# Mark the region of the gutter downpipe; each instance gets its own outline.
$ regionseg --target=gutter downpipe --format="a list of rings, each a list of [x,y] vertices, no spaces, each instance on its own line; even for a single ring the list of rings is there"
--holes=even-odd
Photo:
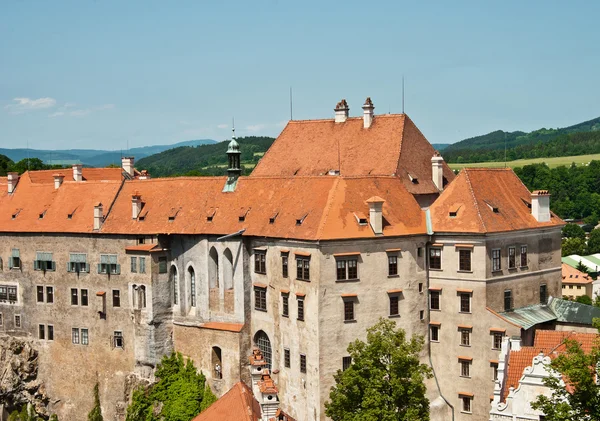
[[[226,239],[240,235],[241,235],[247,230],[244,228],[234,233],[230,234],[217,238],[217,241],[222,241]]]
[[[431,331],[429,327],[430,317],[429,305],[427,305],[428,327],[427,326],[428,346],[428,355],[430,366],[432,370],[438,392],[440,396],[452,410],[452,421],[455,421],[455,411],[453,405],[446,399],[442,393],[432,360],[431,353]],[[429,277],[428,254],[429,246],[430,246],[433,234],[431,217],[429,208],[426,211],[426,225],[429,238],[426,244],[425,251],[425,261],[424,263],[426,270],[427,303],[429,300],[429,292],[430,282]]]

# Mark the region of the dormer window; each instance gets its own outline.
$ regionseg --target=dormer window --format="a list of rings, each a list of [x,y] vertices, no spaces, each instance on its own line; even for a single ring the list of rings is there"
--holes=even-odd
[[[458,212],[460,208],[460,206],[455,206],[449,209],[449,217],[453,218],[457,217]]]
[[[169,222],[173,222],[175,219],[177,215],[181,208],[172,208],[168,217]]]
[[[492,204],[486,201],[485,200],[486,205],[495,213],[499,213],[499,208]]]
[[[22,209],[16,209],[12,214],[12,216],[11,214],[12,219],[16,219],[16,218],[19,214]]]
[[[274,223],[278,215],[278,212],[275,212],[269,219],[269,223],[271,224],[275,224]]]
[[[418,184],[418,179],[417,177],[412,175],[409,172],[408,176],[410,180],[413,184]]]
[[[216,209],[212,208],[207,212],[207,222],[212,222],[214,217],[216,213]]]
[[[251,208],[242,208],[239,217],[239,222],[244,222],[247,215],[250,209]]]
[[[147,215],[148,211],[147,210],[145,211],[141,211],[143,212],[139,214],[137,219],[139,220],[137,221],[144,221]]]
[[[306,214],[300,218],[296,219],[296,224],[297,226],[302,225],[302,224],[307,216],[308,216],[308,213]]]
[[[522,201],[530,210],[531,208],[532,207],[531,202],[528,201],[522,198],[521,199]]]
[[[39,219],[43,219],[45,215],[46,211],[45,209],[44,211],[42,211],[39,215]]]
[[[366,215],[361,212],[355,212],[354,215],[359,225],[366,225],[368,224],[368,220]]]

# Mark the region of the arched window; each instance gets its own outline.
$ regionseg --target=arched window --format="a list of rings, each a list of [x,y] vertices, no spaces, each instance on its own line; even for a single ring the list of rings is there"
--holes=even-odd
[[[219,263],[218,254],[215,248],[213,246],[209,253],[209,270],[210,288],[219,288]]]
[[[132,306],[134,309],[138,308],[138,286],[135,284],[133,284],[132,287],[131,298],[132,296]]]
[[[192,307],[196,307],[196,284],[195,273],[194,268],[190,266],[188,269],[189,280],[190,292],[190,306]]]
[[[223,372],[222,359],[221,348],[216,346],[212,347],[212,364],[214,376],[215,379],[222,379]]]
[[[178,306],[179,302],[179,297],[178,290],[179,292],[178,275],[177,270],[175,266],[172,266],[171,271],[171,280],[173,288],[173,304]]]
[[[138,300],[140,308],[146,308],[146,287],[143,285],[138,286],[139,298]]]
[[[271,369],[272,355],[271,344],[268,336],[264,331],[260,330],[255,334],[254,341],[261,352],[267,364],[267,368]]]
[[[228,248],[223,252],[224,260],[223,274],[224,278],[224,289],[233,289],[233,257],[231,252]]]

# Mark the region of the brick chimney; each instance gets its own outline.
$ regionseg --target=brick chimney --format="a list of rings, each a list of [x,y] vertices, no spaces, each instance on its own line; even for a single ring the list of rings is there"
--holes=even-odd
[[[75,164],[72,166],[73,172],[73,177],[74,181],[79,182],[80,182],[83,180],[82,175],[82,164]]]
[[[377,196],[373,196],[365,202],[369,205],[370,210],[369,219],[370,225],[376,235],[383,235],[383,223],[382,208],[385,200]]]
[[[103,222],[103,207],[102,203],[97,203],[94,207],[94,222],[93,229],[96,231],[100,230],[101,227]]]
[[[53,174],[54,181],[54,185],[55,189],[58,189],[62,184],[64,179],[64,175],[61,173],[57,173],[59,174]]]
[[[349,108],[346,100],[342,99],[341,101],[337,103],[335,109],[334,108],[335,114],[335,122],[337,123],[341,123],[345,122],[348,118],[349,114]]]
[[[134,157],[123,157],[121,158],[122,162],[122,168],[124,172],[126,172],[132,179],[134,176],[134,164],[135,160]]]
[[[440,155],[438,151],[435,151],[433,157],[431,158],[432,168],[432,179],[438,190],[443,191],[444,186],[443,185],[443,164],[444,160],[442,156]]]
[[[267,421],[273,419],[276,415],[279,408],[278,390],[267,368],[258,382],[258,389],[260,393],[255,397],[261,406],[262,420]]]
[[[363,110],[364,128],[368,128],[372,125],[374,114],[374,108],[375,108],[372,102],[370,97],[367,97],[365,102],[363,106],[362,107]]]
[[[136,191],[132,196],[132,219],[137,219],[139,214],[140,214],[142,207],[142,202],[140,193]]]
[[[7,175],[8,194],[12,194],[16,188],[19,178],[19,177],[18,173],[14,172],[9,172]]]
[[[550,212],[550,195],[548,191],[542,190],[537,190],[531,193],[531,212],[535,219],[539,222],[549,222],[551,217]]]

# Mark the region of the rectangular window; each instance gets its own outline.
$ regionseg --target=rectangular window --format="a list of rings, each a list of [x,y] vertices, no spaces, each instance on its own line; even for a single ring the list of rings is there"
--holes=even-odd
[[[352,300],[344,300],[344,321],[354,321],[354,301]]]
[[[425,314],[424,310],[420,310],[419,313],[419,320],[423,321],[424,319]]]
[[[158,265],[159,273],[162,274],[167,273],[167,258],[166,256],[162,256],[158,258]]]
[[[545,284],[541,284],[540,287],[540,303],[542,304],[546,304],[547,300],[547,285]]]
[[[350,356],[347,356],[343,357],[342,366],[342,370],[344,371],[351,367],[352,361],[352,357]]]
[[[471,330],[469,329],[461,329],[461,345],[464,346],[470,346],[470,340]]]
[[[89,267],[87,264],[87,255],[84,253],[70,253],[70,259],[67,265],[67,271],[70,272],[80,273],[81,272],[89,272]]]
[[[54,287],[52,286],[46,286],[46,302],[49,303],[53,303],[54,299]]]
[[[0,285],[0,299],[1,301],[5,301],[8,300],[8,287],[3,285]]]
[[[9,260],[9,269],[20,269],[21,267],[20,250],[18,249],[12,249],[12,254]]]
[[[290,349],[284,348],[284,367],[289,368],[291,367],[291,360],[290,353]]]
[[[433,310],[440,310],[441,306],[440,305],[440,291],[431,291],[429,292],[430,296],[430,309]]]
[[[470,377],[470,365],[471,365],[470,361],[462,360],[460,362],[461,369],[460,373],[461,377]]]
[[[120,274],[120,266],[117,262],[117,255],[109,254],[100,254],[101,261],[98,268],[99,270],[98,272],[102,274],[109,274],[113,275]]]
[[[520,266],[522,267],[526,267],[527,265],[527,246],[521,246],[520,261]]]
[[[501,250],[499,249],[493,249],[492,252],[492,271],[500,271],[501,269]]]
[[[45,325],[41,324],[39,324],[38,334],[38,338],[41,340],[44,340],[45,338]]]
[[[358,279],[358,275],[357,268],[358,258],[352,258],[350,259],[336,259],[337,271],[337,280],[354,280]]]
[[[463,313],[470,313],[471,311],[470,303],[471,301],[471,294],[467,293],[460,293],[460,312]]]
[[[285,317],[289,317],[289,294],[287,293],[282,293],[282,316]]]
[[[120,307],[120,290],[112,290],[112,303],[113,307]]]
[[[116,348],[124,348],[124,340],[123,335],[121,331],[114,331],[113,338],[113,346]]]
[[[81,289],[81,306],[88,306],[88,290],[86,289]]]
[[[389,297],[390,309],[390,316],[395,316],[399,315],[399,296],[397,295],[393,295]]]
[[[298,317],[296,318],[300,321],[304,321],[304,316],[305,318],[304,311],[304,297],[298,296],[297,299],[298,313]]]
[[[495,332],[494,334],[493,332],[493,349],[497,350],[501,349],[502,342],[503,338],[503,334],[499,332]]]
[[[8,293],[8,298],[9,302],[16,302],[17,300],[17,287],[15,286],[9,286],[7,287]]]
[[[255,262],[255,270],[253,270],[257,273],[266,274],[266,251],[259,251],[255,250],[255,256],[254,254]]]
[[[462,412],[471,413],[471,398],[469,397],[463,396],[462,398],[461,396],[462,404]]]
[[[81,331],[81,344],[83,345],[87,345],[89,344],[89,340],[88,329],[86,328],[82,328]]]
[[[53,325],[49,325],[47,326],[48,340],[54,340],[54,330]]]
[[[39,303],[43,303],[44,301],[44,287],[42,286],[37,286],[37,302]]]
[[[78,289],[74,288],[72,288],[71,291],[71,305],[78,305]]]
[[[15,328],[21,328],[22,318],[21,320],[21,315],[14,315],[14,322]]]
[[[418,286],[418,292],[421,293],[423,292],[423,283],[419,283]]]
[[[504,310],[506,311],[510,311],[512,308],[512,291],[510,290],[505,290],[504,293]]]
[[[146,258],[144,257],[139,257],[139,273],[145,273],[146,271]]]
[[[389,255],[388,258],[388,276],[396,276],[398,273],[398,257],[395,255]]]
[[[435,326],[434,325],[430,326],[431,341],[434,342],[438,342],[439,340],[439,326]]]
[[[508,267],[509,269],[513,269],[516,268],[516,248],[514,247],[509,247],[508,250]]]
[[[430,251],[429,268],[432,269],[437,270],[441,270],[441,258],[442,252],[441,248],[431,248]]]
[[[259,287],[255,287],[254,289],[255,301],[255,309],[258,310],[263,311],[267,311],[266,300],[266,288]]]
[[[491,363],[492,371],[492,380],[497,381],[498,379],[498,363]]]
[[[471,271],[471,250],[465,249],[460,249],[459,252],[459,270],[462,271]]]
[[[283,255],[281,256],[282,260],[282,276],[285,278],[289,277],[288,276],[288,257],[287,255]]]
[[[3,315],[4,314],[0,313],[0,326],[3,326]]]
[[[72,343],[75,344],[79,344],[79,328],[72,328]]]
[[[310,279],[310,274],[309,270],[310,260],[309,258],[296,258],[297,264],[297,279],[302,280],[309,281]]]
[[[306,373],[306,355],[302,354],[300,354],[300,372],[302,373]]]
[[[47,271],[55,271],[55,262],[53,261],[53,257],[52,253],[48,252],[36,252],[36,260],[34,260],[34,270]]]
[[[131,273],[137,273],[137,257],[133,257],[133,255],[130,259]]]

